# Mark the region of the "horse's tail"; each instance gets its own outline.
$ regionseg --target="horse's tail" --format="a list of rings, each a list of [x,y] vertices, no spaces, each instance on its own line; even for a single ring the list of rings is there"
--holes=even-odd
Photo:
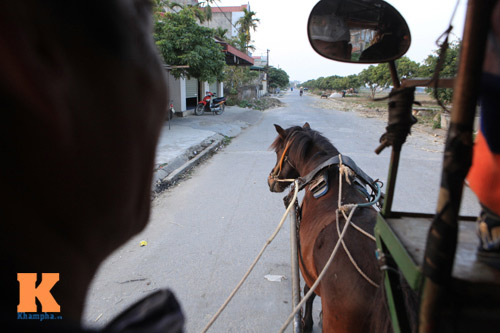
[[[392,324],[390,314],[389,305],[387,301],[385,284],[381,283],[373,300],[370,327],[370,332],[383,333],[393,332]],[[407,323],[409,327],[409,332],[416,333],[418,329],[418,294],[413,291],[399,270],[398,269],[400,292],[403,297]],[[405,327],[403,331],[407,330]]]

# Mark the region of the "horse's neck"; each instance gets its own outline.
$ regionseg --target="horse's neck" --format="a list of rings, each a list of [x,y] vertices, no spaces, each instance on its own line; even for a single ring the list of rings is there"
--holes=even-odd
[[[300,176],[303,177],[307,175],[312,171],[318,166],[330,158],[338,154],[332,153],[327,153],[323,151],[316,149],[307,155],[303,160],[296,163],[296,168]]]

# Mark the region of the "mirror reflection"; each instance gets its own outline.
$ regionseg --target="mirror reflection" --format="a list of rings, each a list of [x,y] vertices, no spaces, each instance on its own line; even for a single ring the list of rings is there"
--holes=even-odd
[[[360,63],[379,63],[397,59],[406,53],[410,45],[411,38],[407,24],[399,12],[386,2],[378,0],[321,0],[313,9],[310,15],[308,25],[308,32],[310,43],[315,51],[326,58],[345,62]]]

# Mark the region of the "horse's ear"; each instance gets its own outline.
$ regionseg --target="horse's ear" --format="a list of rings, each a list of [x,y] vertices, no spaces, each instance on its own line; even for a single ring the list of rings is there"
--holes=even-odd
[[[304,129],[311,129],[311,128],[308,122],[306,122],[303,126]]]
[[[274,125],[276,129],[276,130],[281,138],[284,139],[286,138],[286,134],[284,129],[280,126],[276,124],[274,124]]]

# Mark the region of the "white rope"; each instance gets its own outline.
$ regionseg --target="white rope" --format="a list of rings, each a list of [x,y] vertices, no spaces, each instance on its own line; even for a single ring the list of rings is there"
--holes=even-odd
[[[205,327],[202,332],[203,333],[207,332],[232,299],[239,289],[243,284],[261,257],[267,247],[274,239],[278,233],[282,226],[286,218],[294,204],[298,194],[298,180],[292,179],[276,179],[276,181],[287,182],[294,182],[294,193],[293,197],[282,218],[277,227],[271,236],[266,242],[261,250],[243,277],[237,285],[223,304]]]
[[[348,171],[344,170],[346,169],[351,170],[343,165],[342,157],[339,153],[339,191],[338,206],[339,208],[336,212],[336,220],[337,232],[339,236],[339,241],[341,242],[344,249],[348,257],[353,265],[360,275],[366,279],[366,281],[377,288],[380,286],[376,283],[365,274],[357,264],[347,247],[343,239],[344,238],[340,239],[340,233],[339,216],[338,212],[341,211],[344,217],[348,222],[345,222],[355,226],[351,219],[347,220],[346,211],[347,210],[351,209],[353,205],[349,205],[341,206],[342,175],[345,174],[346,177],[346,181],[350,184],[348,180]],[[357,231],[361,231],[361,228],[356,226]],[[375,238],[370,235],[371,239],[375,240]],[[365,234],[364,230],[362,234]]]
[[[347,249],[343,240],[349,225],[353,225],[356,229],[369,237],[373,239],[373,237],[350,221],[358,205],[357,204],[341,206],[342,184],[342,176],[345,175],[346,181],[350,184],[349,176],[353,175],[351,170],[342,164],[342,158],[339,154],[340,159],[339,170],[339,182],[338,209],[336,210],[337,222],[337,231],[339,234],[339,238],[328,260],[320,274],[309,291],[295,308],[281,328],[279,332],[283,332],[303,305],[310,297],[326,273],[334,258],[338,250],[340,244],[342,244],[351,261],[361,275],[371,283],[378,287],[375,283],[360,270]],[[206,333],[224,310],[243,284],[263,254],[268,245],[272,242],[278,233],[295,202],[298,194],[298,179],[277,179],[277,176],[274,180],[280,182],[294,182],[294,194],[292,199],[277,227],[271,236],[266,242],[261,250],[250,266],[246,273],[231,293],[223,304],[202,331],[202,333]],[[340,234],[338,211],[341,211],[346,221],[344,228]],[[346,210],[350,212],[348,217],[346,214]]]
[[[354,175],[354,172],[348,167],[344,166],[342,161],[342,157],[339,153],[339,178],[340,176],[339,182],[340,190],[342,187],[342,176],[345,175],[346,183],[351,184],[349,177]],[[350,224],[357,230],[366,236],[374,241],[376,241],[375,237],[371,235],[362,229],[351,221],[350,220]],[[341,207],[341,189],[339,192],[338,205],[338,207]],[[337,215],[337,222],[338,220],[338,213]],[[346,218],[345,213],[344,216]]]
[[[340,244],[340,240],[344,237],[350,223],[346,223],[339,240],[336,244],[328,260],[320,274],[313,285],[308,292],[304,297],[300,303],[295,307],[293,311],[289,316],[286,321],[280,329],[280,333],[284,332],[289,324],[293,319],[296,313],[300,310],[303,305],[310,297],[326,273],[326,272],[333,260],[338,250]],[[355,204],[348,218],[348,222],[349,221],[357,207]]]
[[[342,191],[342,176],[345,175],[347,181],[350,185],[349,174],[350,169],[345,167],[342,162],[342,157],[339,153],[339,182],[338,205],[338,209],[336,210],[337,230],[339,234],[339,238],[329,258],[318,277],[309,291],[294,309],[278,332],[283,333],[293,319],[296,313],[301,309],[303,305],[310,297],[326,273],[336,254],[341,243],[342,244],[351,261],[361,275],[370,283],[378,287],[368,276],[361,271],[353,259],[346,247],[343,240],[349,225],[355,225],[351,221],[353,215],[358,206],[357,204],[348,204],[343,206],[341,205]],[[340,234],[339,217],[339,211],[341,211],[346,221],[345,226]],[[350,211],[349,216],[346,215],[346,211]]]
[[[376,238],[372,235],[367,232],[358,226],[353,222],[351,220],[350,224],[357,230],[361,233],[365,235],[367,237],[373,240],[374,241],[376,241]]]
[[[357,264],[347,247],[343,239],[342,238],[341,244],[342,242],[343,247],[351,262],[361,276],[363,276],[367,281],[369,283],[375,287],[377,288],[380,286],[376,283],[365,274]],[[337,232],[340,239],[340,232],[339,228],[340,228],[338,216],[338,213],[337,215],[337,219],[336,223],[337,227]],[[342,212],[345,219],[346,217],[345,213],[343,210]],[[352,225],[352,221],[348,221],[351,223]]]

